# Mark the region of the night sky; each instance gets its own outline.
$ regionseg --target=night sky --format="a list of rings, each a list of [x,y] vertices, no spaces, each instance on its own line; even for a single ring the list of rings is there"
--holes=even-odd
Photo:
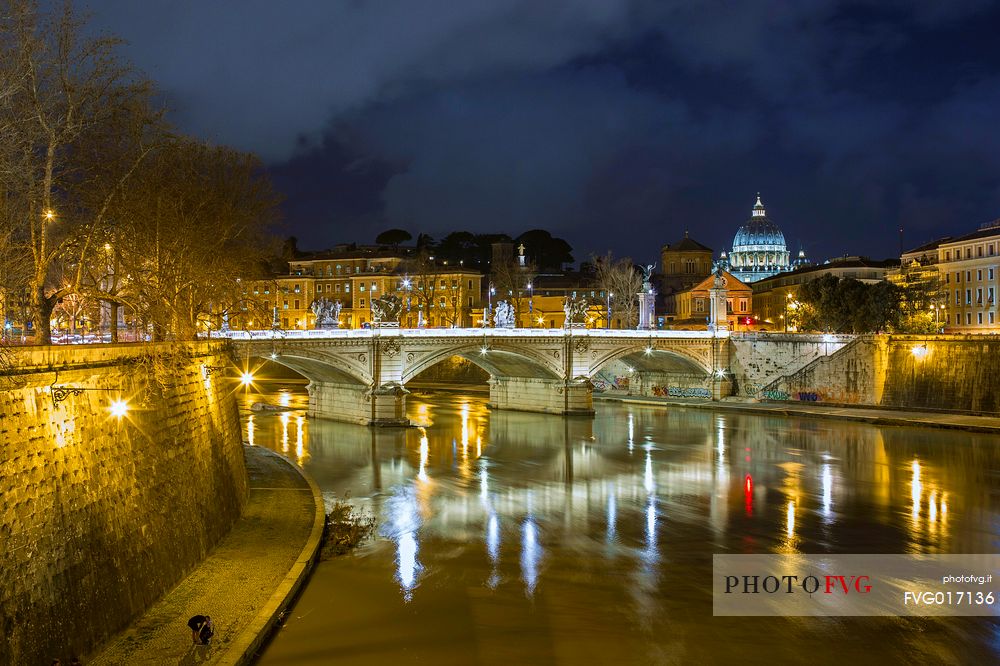
[[[346,241],[371,242],[379,231],[395,226],[440,237],[450,230],[517,233],[540,226],[571,241],[577,259],[608,249],[644,262],[657,260],[659,246],[689,233],[717,251],[728,248],[760,190],[770,218],[782,228],[793,253],[802,246],[813,259],[857,253],[879,258],[898,255],[900,225],[908,248],[940,235],[965,233],[1000,215],[1000,49],[997,45],[1000,5],[986,1],[932,0],[698,2],[583,0],[315,0],[166,1],[89,0],[94,29],[116,33],[130,42],[123,52],[164,90],[174,122],[185,132],[261,154],[286,199],[283,233],[298,235],[301,247],[315,249]]]

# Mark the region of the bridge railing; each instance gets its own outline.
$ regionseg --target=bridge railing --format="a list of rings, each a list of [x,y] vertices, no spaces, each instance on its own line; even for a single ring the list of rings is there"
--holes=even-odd
[[[239,341],[266,340],[280,339],[285,340],[342,339],[381,337],[426,338],[459,337],[560,337],[564,336],[651,339],[698,339],[729,338],[730,331],[650,330],[602,329],[578,328],[574,329],[556,328],[400,328],[285,330],[234,330],[226,332],[212,332],[211,338],[226,338]]]

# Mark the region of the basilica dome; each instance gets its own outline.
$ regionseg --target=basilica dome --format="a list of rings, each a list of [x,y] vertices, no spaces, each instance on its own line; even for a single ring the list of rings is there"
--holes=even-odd
[[[758,194],[751,216],[738,230],[734,237],[732,249],[725,259],[731,273],[745,283],[753,282],[787,270],[791,268],[790,257],[782,231],[767,217],[765,208]]]

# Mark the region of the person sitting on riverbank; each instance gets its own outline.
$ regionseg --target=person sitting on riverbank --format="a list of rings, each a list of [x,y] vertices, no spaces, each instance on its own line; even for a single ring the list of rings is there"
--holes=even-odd
[[[210,616],[200,615],[196,615],[189,619],[187,624],[192,631],[193,644],[209,645],[211,639],[214,634],[214,628]]]

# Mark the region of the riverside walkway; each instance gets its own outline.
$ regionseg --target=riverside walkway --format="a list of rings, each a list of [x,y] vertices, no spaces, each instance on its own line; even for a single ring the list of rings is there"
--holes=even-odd
[[[142,664],[186,665],[191,664],[232,665],[250,663],[257,649],[306,578],[320,545],[325,514],[322,498],[316,486],[290,462],[265,448],[245,447],[250,496],[244,514],[206,559],[171,591],[85,663],[96,665]],[[216,630],[210,646],[193,646],[187,620],[198,613],[211,616]]]
[[[619,401],[749,413],[836,419],[882,425],[946,428],[996,434],[1000,435],[1000,417],[964,414],[941,411],[920,411],[891,408],[858,406],[790,401],[784,402],[756,402],[735,398],[728,398],[719,401],[603,394],[597,400],[615,400]]]

